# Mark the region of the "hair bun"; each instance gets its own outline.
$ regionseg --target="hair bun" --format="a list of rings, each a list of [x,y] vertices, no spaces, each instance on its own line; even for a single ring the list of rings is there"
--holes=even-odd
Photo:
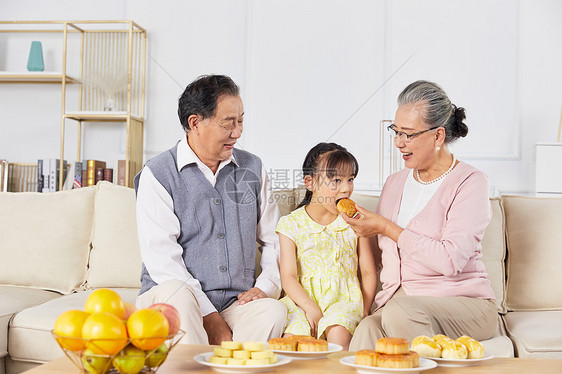
[[[453,134],[452,134],[454,138],[465,137],[468,133],[468,126],[463,122],[466,118],[465,109],[461,107],[456,107],[453,103],[453,108]]]

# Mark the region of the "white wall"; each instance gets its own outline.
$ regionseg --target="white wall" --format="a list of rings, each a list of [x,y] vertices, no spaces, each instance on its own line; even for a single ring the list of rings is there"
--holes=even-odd
[[[349,148],[360,161],[358,189],[373,189],[378,183],[378,128],[380,119],[393,119],[396,97],[402,88],[413,80],[428,79],[441,83],[455,104],[467,108],[469,135],[452,146],[458,157],[484,170],[496,188],[506,192],[527,192],[533,189],[535,143],[555,141],[562,103],[560,66],[562,59],[562,2],[555,0],[475,0],[470,2],[457,0],[299,1],[248,0],[228,1],[69,0],[43,1],[20,0],[2,3],[1,20],[96,19],[132,19],[148,30],[147,105],[145,127],[145,160],[173,145],[182,134],[176,113],[177,99],[185,86],[199,75],[213,73],[229,74],[241,86],[246,112],[245,133],[239,145],[261,156],[267,168],[281,172],[299,168],[308,149],[319,141],[335,141]],[[60,87],[53,85],[0,85],[0,157],[16,162],[34,162],[37,158],[58,157],[60,129]],[[82,157],[109,160],[124,158],[124,126],[86,125]],[[21,54],[21,70],[25,70],[29,46],[16,40],[0,39],[0,70],[12,69],[14,54]],[[73,126],[68,126],[65,157],[75,158]],[[58,53],[47,42],[46,61],[56,66]],[[553,167],[557,167],[562,160],[553,160]]]

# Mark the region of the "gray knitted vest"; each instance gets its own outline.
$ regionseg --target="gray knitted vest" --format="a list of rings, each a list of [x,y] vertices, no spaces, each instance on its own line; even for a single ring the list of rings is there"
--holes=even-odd
[[[181,232],[177,242],[183,247],[183,259],[189,273],[200,282],[202,289],[219,313],[236,300],[238,294],[253,287],[255,283],[255,264],[257,225],[260,213],[261,161],[258,157],[245,151],[234,149],[233,154],[238,166],[231,162],[219,171],[214,189],[195,164],[186,165],[178,173],[177,164],[177,144],[173,148],[158,155],[146,163],[155,177],[172,197],[174,204],[174,212],[180,222]],[[141,278],[142,285],[140,295],[156,285],[143,263]],[[142,170],[134,179],[136,190]]]

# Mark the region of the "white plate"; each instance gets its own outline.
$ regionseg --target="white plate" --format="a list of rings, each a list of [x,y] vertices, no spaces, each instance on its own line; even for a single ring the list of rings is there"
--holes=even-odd
[[[340,351],[344,348],[338,344],[332,343],[328,343],[328,351],[310,352],[292,351],[272,350],[275,352],[292,358],[297,360],[302,359],[316,359],[325,358],[328,354]]]
[[[207,352],[195,356],[194,360],[199,363],[210,367],[214,370],[218,372],[225,373],[257,373],[270,371],[272,368],[284,365],[290,363],[291,359],[282,355],[277,355],[278,361],[276,364],[250,366],[242,365],[228,365],[209,363],[209,357],[213,356],[213,352]]]
[[[366,374],[379,373],[406,373],[413,374],[417,373],[437,367],[437,363],[431,360],[423,358],[419,358],[420,366],[415,368],[406,368],[402,369],[396,368],[384,368],[371,366],[359,365],[355,364],[355,356],[348,356],[341,359],[340,362],[341,364],[352,367],[356,369],[358,373]]]
[[[434,358],[427,358],[437,362],[438,366],[447,367],[463,367],[476,365],[484,361],[492,359],[495,356],[487,354],[486,353],[482,359],[456,359]]]

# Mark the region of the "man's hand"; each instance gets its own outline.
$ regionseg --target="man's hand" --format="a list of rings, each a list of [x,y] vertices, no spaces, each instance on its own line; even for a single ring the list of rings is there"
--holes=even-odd
[[[220,345],[222,341],[232,341],[232,332],[228,325],[218,312],[213,312],[203,317],[203,326],[208,335],[209,345]]]
[[[245,292],[238,294],[238,305],[242,305],[249,302],[262,298],[264,298],[268,297],[263,291],[256,287],[254,287],[249,290]]]

